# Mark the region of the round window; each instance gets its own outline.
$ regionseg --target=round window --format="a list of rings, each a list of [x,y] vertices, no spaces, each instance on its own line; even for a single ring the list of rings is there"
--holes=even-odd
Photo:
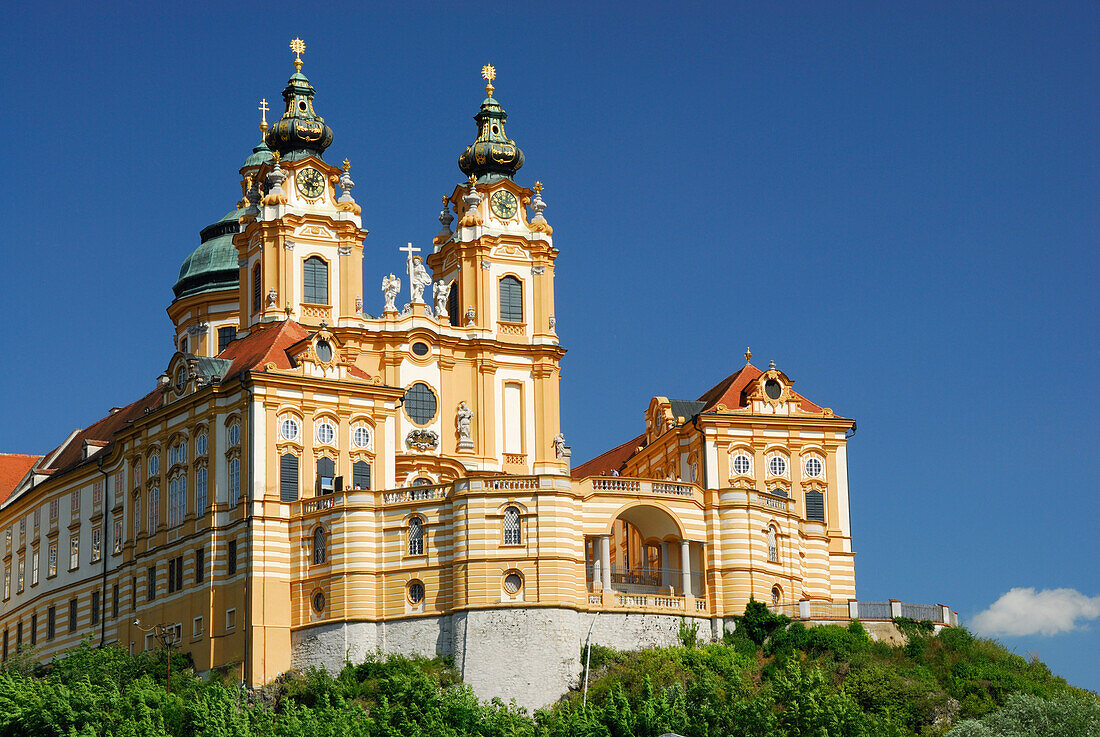
[[[822,475],[823,471],[823,464],[818,458],[812,457],[806,460],[805,467],[805,471],[807,476],[816,478]]]
[[[318,591],[313,595],[312,603],[314,610],[318,613],[323,612],[326,601],[325,596],[323,592]]]
[[[419,581],[412,581],[408,587],[408,596],[409,600],[412,604],[416,605],[422,602],[424,598],[425,592],[423,584]]]
[[[507,575],[504,580],[504,590],[510,595],[516,594],[522,587],[523,581],[521,575],[515,572],[512,572]]]
[[[325,340],[318,340],[315,346],[315,350],[317,357],[321,362],[326,363],[330,362],[332,360],[333,354],[332,348],[329,342]]]
[[[735,455],[733,466],[736,473],[742,475],[749,474],[751,467],[751,461],[748,455],[742,454]]]
[[[290,418],[285,418],[280,425],[280,433],[283,438],[287,440],[297,440],[300,432],[300,426],[297,420]]]
[[[776,455],[771,457],[769,461],[769,470],[772,475],[777,476],[782,476],[786,475],[787,469],[787,464],[786,459],[781,456]]]
[[[370,435],[369,431],[366,427],[361,426],[354,428],[353,435],[353,442],[356,447],[363,448],[368,447],[370,440]]]
[[[404,405],[407,415],[416,423],[422,425],[427,424],[433,420],[437,411],[437,403],[435,395],[426,384],[418,382],[412,385],[407,391],[404,398]]]
[[[335,430],[332,424],[328,422],[320,422],[317,427],[317,438],[319,443],[324,444],[331,444],[335,437]]]
[[[773,400],[778,400],[782,393],[782,386],[776,379],[768,379],[765,383],[765,392],[768,397]]]
[[[427,355],[429,351],[429,346],[425,343],[421,342],[417,342],[412,345],[412,350],[415,355],[419,356],[423,356]]]

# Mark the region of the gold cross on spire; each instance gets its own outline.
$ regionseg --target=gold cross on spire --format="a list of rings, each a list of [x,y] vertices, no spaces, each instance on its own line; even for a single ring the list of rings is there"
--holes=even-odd
[[[266,100],[264,97],[258,107],[262,114],[262,119],[259,127],[263,136],[266,132],[268,125],[266,118],[266,112],[270,109]]]
[[[482,67],[482,77],[487,81],[486,90],[487,96],[491,97],[494,90],[495,89],[492,83],[496,75],[495,67],[490,64],[487,64]]]
[[[290,43],[290,50],[296,54],[296,58],[293,62],[297,71],[300,72],[303,63],[300,57],[300,54],[305,52],[306,47],[302,39],[296,37]]]

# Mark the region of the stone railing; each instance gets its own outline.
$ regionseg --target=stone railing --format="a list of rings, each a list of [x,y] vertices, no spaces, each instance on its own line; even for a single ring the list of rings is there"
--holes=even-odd
[[[501,334],[512,335],[525,335],[527,331],[527,327],[525,323],[515,323],[499,321],[498,324],[498,330]]]
[[[530,490],[539,488],[539,477],[531,476],[529,477],[514,477],[492,478],[484,479],[484,484],[486,488],[493,490]]]
[[[327,305],[314,304],[310,303],[300,303],[301,314],[303,318],[316,319],[331,321],[331,306]]]
[[[446,498],[447,490],[451,488],[451,484],[439,484],[435,485],[413,486],[401,489],[383,492],[382,496],[384,504],[393,504],[411,502],[429,501]]]
[[[583,494],[587,486],[592,492],[601,493],[622,493],[642,495],[655,495],[691,498],[701,493],[700,487],[694,484],[683,482],[662,481],[650,479],[618,477],[592,476],[579,482]]]

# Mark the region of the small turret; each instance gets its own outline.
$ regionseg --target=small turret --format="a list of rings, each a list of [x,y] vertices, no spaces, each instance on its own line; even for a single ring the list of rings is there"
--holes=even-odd
[[[473,175],[480,182],[488,183],[500,178],[512,179],[515,173],[524,164],[524,154],[514,141],[506,136],[504,129],[507,114],[492,95],[494,90],[495,68],[486,64],[481,71],[486,82],[486,98],[482,103],[479,113],[475,116],[478,126],[478,137],[459,157],[459,169],[468,176]]]
[[[290,48],[296,55],[294,62],[296,72],[291,76],[283,93],[286,109],[281,119],[274,123],[265,136],[265,142],[271,150],[279,152],[285,161],[293,161],[308,155],[320,157],[333,140],[333,131],[313,109],[314,89],[307,78],[301,73],[302,61],[299,55],[305,51],[305,44],[297,38],[291,42]]]

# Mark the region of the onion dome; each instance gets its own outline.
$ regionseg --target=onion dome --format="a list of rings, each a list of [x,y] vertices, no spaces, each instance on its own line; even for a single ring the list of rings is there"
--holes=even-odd
[[[233,243],[233,236],[240,231],[239,218],[244,214],[244,210],[236,210],[228,213],[218,221],[201,230],[199,247],[188,256],[181,267],[178,280],[173,287],[176,300],[202,293],[239,288],[238,252]]]
[[[474,142],[459,156],[459,169],[468,176],[473,175],[480,181],[492,181],[499,178],[512,179],[514,174],[524,164],[524,155],[521,149],[505,135],[504,124],[508,116],[496,99],[492,96],[494,89],[492,81],[495,77],[495,69],[490,65],[485,65],[482,70],[482,77],[487,80],[486,91],[487,97],[481,104],[479,113],[474,116],[478,126],[478,135]]]
[[[265,142],[272,151],[278,151],[284,160],[291,161],[311,155],[320,157],[333,140],[333,131],[313,109],[313,99],[315,92],[309,81],[301,72],[302,61],[300,55],[306,47],[299,38],[291,42],[291,49],[299,56],[294,61],[296,72],[291,76],[283,93],[286,109],[281,119],[275,122],[265,136]]]

